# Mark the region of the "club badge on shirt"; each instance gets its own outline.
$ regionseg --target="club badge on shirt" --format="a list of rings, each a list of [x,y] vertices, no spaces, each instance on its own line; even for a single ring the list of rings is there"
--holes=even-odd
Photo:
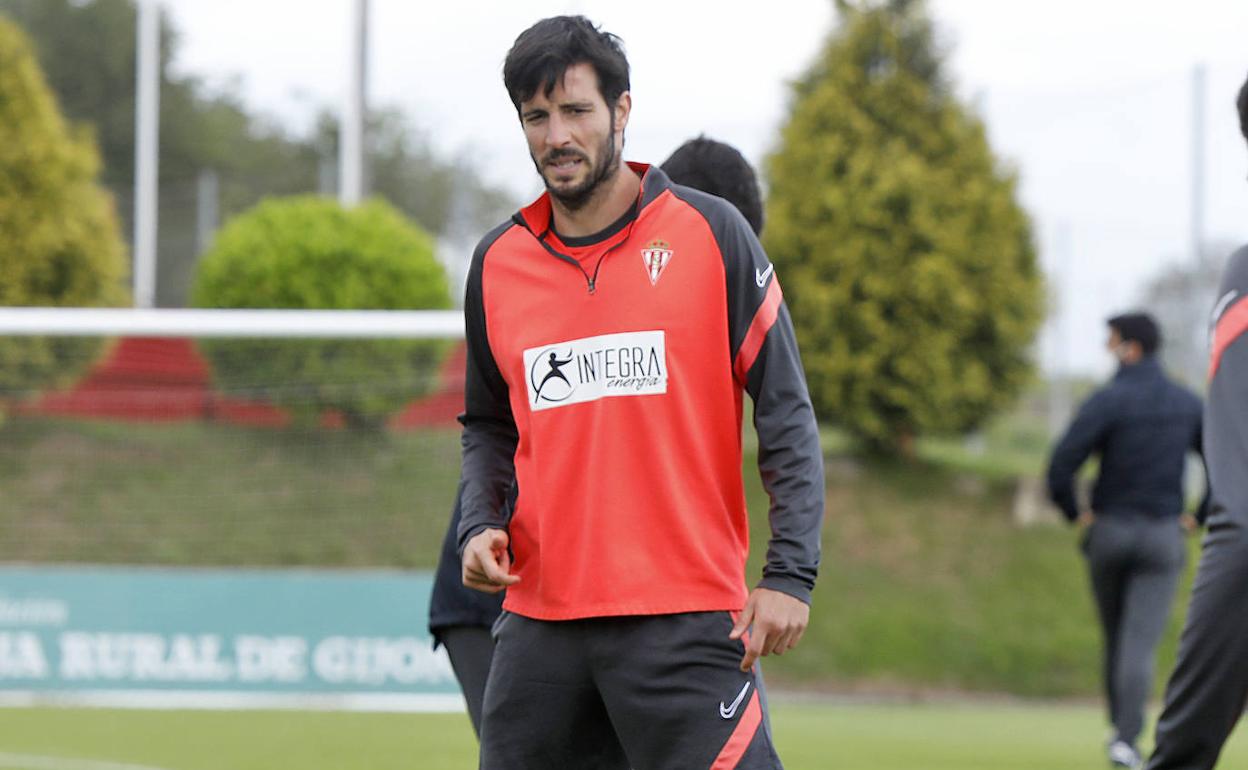
[[[662,240],[655,240],[641,250],[642,259],[649,279],[652,285],[656,285],[661,275],[671,260],[673,253],[668,243]]]

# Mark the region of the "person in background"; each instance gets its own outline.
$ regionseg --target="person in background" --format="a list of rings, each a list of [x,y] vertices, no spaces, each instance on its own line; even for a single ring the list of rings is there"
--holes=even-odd
[[[1214,767],[1225,742],[1248,702],[1248,423],[1248,271],[1248,245],[1231,255],[1223,274],[1219,298],[1212,312],[1212,348],[1205,413],[1204,448],[1212,493],[1208,527],[1179,648],[1177,662],[1166,689],[1165,704],[1156,729],[1156,746],[1147,766],[1149,770],[1208,770]],[[1248,80],[1239,91],[1237,106],[1241,133],[1248,141]]]
[[[1068,519],[1083,530],[1081,546],[1088,565],[1092,590],[1103,632],[1103,676],[1108,715],[1114,732],[1106,748],[1112,765],[1133,768],[1141,764],[1136,744],[1144,722],[1144,711],[1153,680],[1156,647],[1165,628],[1185,560],[1184,528],[1194,528],[1191,517],[1185,516],[1183,481],[1188,451],[1200,452],[1201,406],[1199,398],[1166,377],[1156,355],[1162,340],[1156,323],[1148,314],[1134,313],[1109,318],[1108,350],[1119,365],[1114,379],[1085,402],[1053,452],[1048,472],[1049,495]],[[1081,507],[1075,492],[1077,470],[1095,453],[1101,465],[1089,507]]]
[[[457,489],[453,510],[443,541],[430,602],[429,629],[435,643],[445,647],[466,703],[473,729],[479,735],[482,703],[494,645],[489,631],[501,611],[503,594],[487,594],[467,588],[462,582],[460,562],[456,547],[456,534],[460,521],[462,503]],[[757,235],[761,235],[764,218],[760,187],[754,169],[739,151],[730,145],[702,135],[684,142],[661,166],[673,183],[694,188],[726,200],[738,209]]]

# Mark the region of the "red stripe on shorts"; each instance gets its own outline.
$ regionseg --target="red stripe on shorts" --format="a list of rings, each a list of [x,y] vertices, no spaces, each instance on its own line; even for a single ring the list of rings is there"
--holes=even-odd
[[[1214,330],[1212,351],[1208,377],[1211,381],[1217,372],[1226,349],[1248,329],[1248,302],[1241,299],[1226,311],[1217,322]]]
[[[731,770],[736,767],[744,755],[755,735],[761,722],[762,713],[757,688],[751,695],[749,703],[739,720],[736,727],[712,765],[710,770]]]

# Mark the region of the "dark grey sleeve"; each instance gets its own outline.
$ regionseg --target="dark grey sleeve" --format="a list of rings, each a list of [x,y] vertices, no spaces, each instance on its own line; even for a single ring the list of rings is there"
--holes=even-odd
[[[812,407],[790,315],[786,309],[773,267],[743,215],[724,201],[678,187],[678,194],[699,209],[708,219],[724,260],[731,353],[735,375],[754,401],[754,422],[759,438],[758,464],[763,485],[770,498],[769,520],[771,532],[760,587],[780,591],[809,603],[819,567],[824,506],[824,470],[817,423]]]
[[[1102,390],[1095,394],[1083,404],[1065,433],[1053,450],[1047,473],[1047,484],[1050,498],[1060,508],[1067,519],[1072,522],[1078,518],[1079,512],[1075,489],[1075,478],[1079,469],[1092,453],[1101,447],[1108,433],[1113,417],[1113,399],[1109,390]]]
[[[746,387],[754,402],[754,422],[759,439],[758,464],[763,484],[770,497],[771,538],[760,586],[782,591],[809,603],[821,556],[821,530],[824,512],[824,471],[817,424],[808,394],[791,320],[786,307],[781,303],[778,315],[748,375]]]
[[[484,259],[489,247],[506,228],[505,226],[488,235],[477,248],[469,271],[464,305],[467,358],[465,386],[465,408],[462,418],[462,516],[457,535],[458,550],[461,554],[468,539],[487,528],[505,529],[508,523],[506,503],[507,494],[514,481],[514,458],[518,436],[510,405],[508,388],[490,349],[483,305],[482,280]]]

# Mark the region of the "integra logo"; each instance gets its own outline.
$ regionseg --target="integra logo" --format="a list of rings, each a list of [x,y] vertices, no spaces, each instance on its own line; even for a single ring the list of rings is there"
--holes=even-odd
[[[665,348],[665,333],[661,331],[645,331],[596,336],[527,349],[523,353],[530,407],[535,411],[611,397],[666,394],[667,368]]]
[[[574,361],[574,354],[569,347],[561,359],[559,351],[550,350],[546,359],[539,355],[530,368],[530,385],[535,391],[534,402],[539,403],[543,401],[554,403],[565,401],[575,392],[575,387],[562,370]],[[540,369],[542,373],[540,382],[536,381]]]

